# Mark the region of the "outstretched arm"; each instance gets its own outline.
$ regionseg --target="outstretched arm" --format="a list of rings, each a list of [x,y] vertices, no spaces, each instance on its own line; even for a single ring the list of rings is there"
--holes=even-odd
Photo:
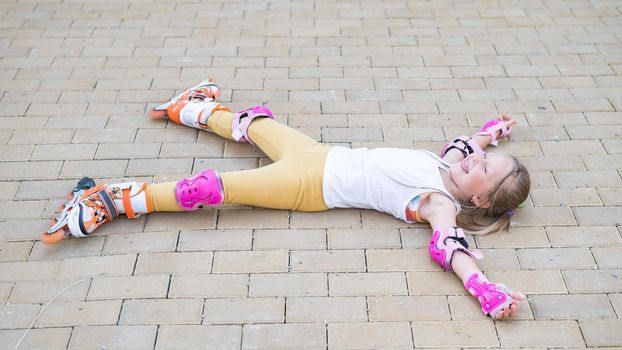
[[[502,129],[498,129],[493,132],[497,134],[493,141],[491,133],[482,132],[480,131],[471,136],[472,141],[482,150],[483,150],[488,146],[494,141],[496,142],[496,138],[502,135]],[[451,163],[458,162],[465,158],[465,153],[461,151],[457,148],[452,148],[443,155],[441,155],[445,160]],[[482,129],[485,129],[492,121],[497,120],[502,121],[504,125],[508,129],[515,125],[517,122],[507,115],[504,115],[492,120],[487,123]]]
[[[524,298],[521,294],[507,290],[502,284],[491,283],[484,275],[475,262],[474,258],[482,259],[481,253],[475,249],[469,249],[462,230],[456,226],[456,209],[449,199],[443,198],[439,194],[436,198],[432,198],[422,210],[421,214],[431,224],[434,231],[432,240],[430,244],[430,253],[433,259],[439,263],[444,269],[454,272],[462,281],[467,291],[477,298],[482,306],[483,312],[495,319],[502,319],[510,317],[518,313],[520,300]]]

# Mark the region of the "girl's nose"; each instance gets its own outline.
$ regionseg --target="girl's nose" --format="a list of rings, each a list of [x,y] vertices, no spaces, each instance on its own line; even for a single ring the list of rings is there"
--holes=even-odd
[[[480,164],[484,164],[488,161],[484,158],[484,156],[477,154],[475,154],[474,160],[475,164],[479,165]]]

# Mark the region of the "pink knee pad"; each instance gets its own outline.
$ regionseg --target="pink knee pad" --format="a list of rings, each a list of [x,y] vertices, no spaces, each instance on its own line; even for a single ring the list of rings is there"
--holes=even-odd
[[[203,171],[194,177],[182,179],[175,185],[175,195],[177,202],[181,209],[188,211],[196,210],[204,205],[213,206],[220,205],[224,200],[224,192],[222,182],[218,173],[214,169],[209,169]]]
[[[476,272],[470,275],[464,284],[466,290],[478,299],[482,307],[482,310],[485,314],[493,317],[502,310],[508,306],[511,305],[512,299],[505,291],[505,286],[501,284],[490,283],[485,277]]]
[[[248,134],[248,129],[253,120],[257,118],[265,118],[274,119],[272,112],[266,107],[261,106],[257,106],[238,112],[234,118],[232,122],[232,137],[235,141],[240,142],[246,142],[254,145]]]

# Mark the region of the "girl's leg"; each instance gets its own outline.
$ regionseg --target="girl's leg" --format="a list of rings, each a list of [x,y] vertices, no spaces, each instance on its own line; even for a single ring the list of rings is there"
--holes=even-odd
[[[296,153],[316,143],[313,139],[295,130],[274,121],[271,111],[261,105],[236,113],[231,113],[229,109],[216,101],[219,94],[219,89],[212,80],[208,79],[189,89],[174,98],[169,102],[157,107],[152,110],[152,117],[159,118],[166,116],[175,123],[199,129],[206,129],[213,132],[226,139],[257,144],[273,161],[277,161],[286,155]]]
[[[147,187],[148,198],[152,208],[153,208],[152,212],[173,212],[182,211],[182,208],[178,204],[175,195],[175,189],[177,182],[173,181],[174,182],[166,182],[162,183],[152,184]]]
[[[56,243],[68,236],[84,237],[90,234],[100,226],[123,214],[130,218],[135,218],[142,214],[161,211],[191,211],[203,206],[217,206],[221,204],[241,204],[274,209],[284,209],[304,211],[320,211],[328,209],[323,201],[323,175],[325,162],[330,146],[318,143],[298,153],[285,157],[266,167],[243,171],[227,172],[219,175],[216,171],[208,169],[193,177],[179,181],[148,185],[143,182],[131,182],[108,185],[98,185],[90,178],[83,178],[70,194],[69,199],[60,209],[61,213],[53,220],[50,229],[42,234],[43,243]]]
[[[284,209],[300,211],[320,211],[327,210],[323,197],[322,185],[325,159],[330,146],[321,144],[317,144],[298,154],[286,157],[270,165],[257,169],[243,171],[229,172],[221,174],[225,192],[225,204],[241,204],[274,209]]]
[[[269,118],[259,118],[252,121],[248,128],[248,134],[251,140],[272,160],[276,161],[287,155],[297,153],[318,143],[310,137],[296,130]],[[227,139],[232,140],[232,126],[236,113],[225,111],[216,111],[207,119],[207,126],[209,130]]]
[[[282,209],[304,211],[320,211],[328,209],[324,203],[322,191],[323,172],[325,159],[330,147],[326,145],[317,144],[295,156],[286,157],[268,166],[256,169],[221,173],[223,195],[222,204],[239,204],[274,209]],[[150,205],[154,211],[181,211],[175,192],[179,182],[169,182],[151,185],[147,189]]]

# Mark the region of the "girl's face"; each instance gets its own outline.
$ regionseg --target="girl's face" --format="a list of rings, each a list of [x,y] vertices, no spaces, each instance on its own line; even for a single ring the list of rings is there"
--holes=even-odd
[[[452,164],[450,171],[450,177],[456,185],[464,199],[473,201],[476,205],[485,207],[487,200],[485,194],[495,189],[506,176],[512,171],[514,164],[512,157],[502,154],[487,153],[483,156],[473,153],[460,162]]]

